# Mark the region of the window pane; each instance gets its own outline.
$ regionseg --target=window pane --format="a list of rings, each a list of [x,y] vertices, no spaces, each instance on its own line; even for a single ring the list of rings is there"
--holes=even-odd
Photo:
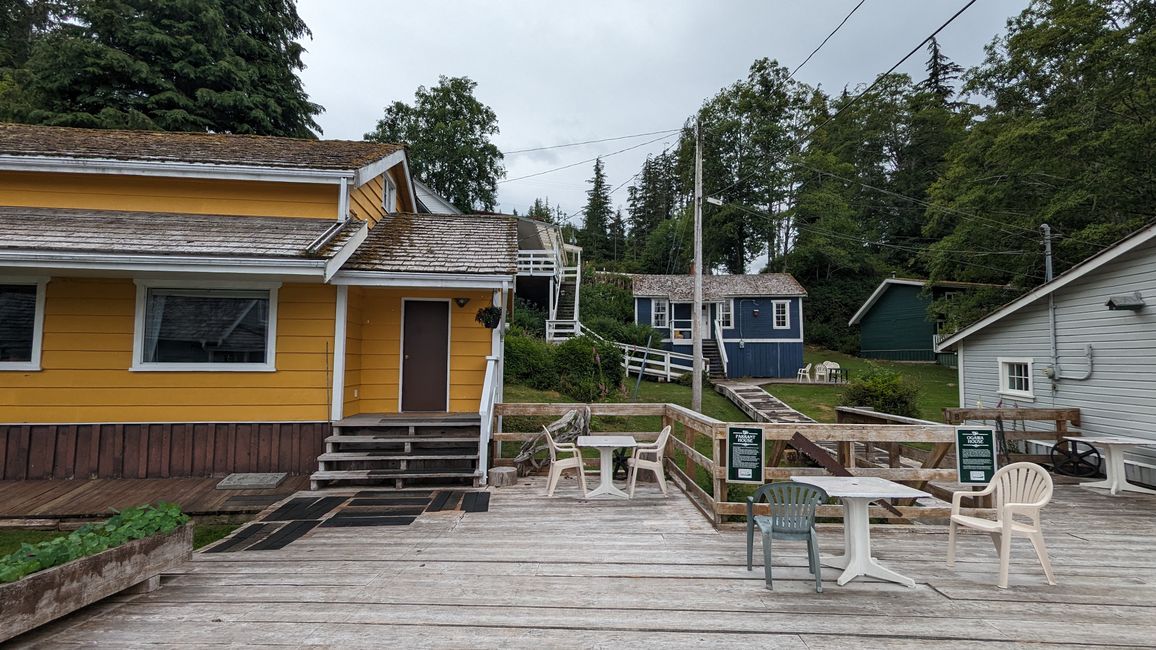
[[[37,285],[0,285],[0,362],[32,362],[32,347],[35,323],[36,299]]]
[[[1021,392],[1030,392],[1030,377],[1027,363],[1006,363],[1007,381],[1007,385],[1009,390]]]
[[[774,326],[780,328],[788,327],[788,319],[789,315],[788,306],[786,303],[774,303]]]
[[[268,291],[192,291],[153,289],[148,291],[143,344],[143,361],[147,363],[264,363],[266,359],[269,295]]]

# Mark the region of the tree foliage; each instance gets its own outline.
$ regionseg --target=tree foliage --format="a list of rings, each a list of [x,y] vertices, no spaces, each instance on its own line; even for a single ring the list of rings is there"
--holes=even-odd
[[[3,34],[7,42],[0,51],[0,102],[0,118],[13,121],[64,126],[192,131],[309,137],[320,130],[314,119],[323,109],[308,99],[297,73],[303,68],[300,39],[310,35],[292,0],[76,0],[63,3],[34,0],[2,0]]]
[[[364,136],[368,140],[383,142],[401,142],[409,145],[409,161],[413,175],[453,204],[468,209],[492,210],[496,204],[497,182],[505,173],[501,151],[491,141],[491,137],[499,133],[496,113],[473,95],[477,84],[467,77],[452,77],[440,76],[438,85],[431,88],[420,86],[415,93],[413,105],[397,101],[385,108],[384,115],[373,130]]]

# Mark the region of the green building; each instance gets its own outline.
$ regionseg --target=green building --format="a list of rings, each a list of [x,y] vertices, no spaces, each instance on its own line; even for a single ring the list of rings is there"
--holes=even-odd
[[[972,288],[991,285],[948,281],[935,283],[929,295],[923,290],[928,281],[919,279],[887,278],[879,285],[849,321],[849,326],[860,325],[860,358],[918,362],[938,362],[949,367],[955,367],[955,354],[936,354],[935,348],[942,324],[929,319],[928,308],[932,301]]]

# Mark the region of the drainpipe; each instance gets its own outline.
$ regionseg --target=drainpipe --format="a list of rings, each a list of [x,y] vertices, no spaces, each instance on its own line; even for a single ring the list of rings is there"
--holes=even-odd
[[[1087,361],[1087,371],[1081,376],[1063,376],[1059,361],[1055,296],[1053,291],[1049,294],[1048,315],[1049,321],[1052,365],[1044,370],[1044,374],[1051,380],[1051,387],[1053,394],[1058,390],[1058,380],[1065,380],[1084,381],[1091,377],[1093,370],[1093,348],[1092,344],[1086,345],[1084,355]],[[1053,267],[1051,230],[1049,224],[1042,224],[1041,229],[1043,233],[1045,249],[1045,283],[1051,282],[1053,278]]]

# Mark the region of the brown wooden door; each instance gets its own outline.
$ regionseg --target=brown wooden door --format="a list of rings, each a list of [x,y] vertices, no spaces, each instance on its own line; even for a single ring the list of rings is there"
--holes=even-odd
[[[403,304],[403,321],[401,411],[447,411],[449,347],[449,303],[440,301],[405,300]]]

